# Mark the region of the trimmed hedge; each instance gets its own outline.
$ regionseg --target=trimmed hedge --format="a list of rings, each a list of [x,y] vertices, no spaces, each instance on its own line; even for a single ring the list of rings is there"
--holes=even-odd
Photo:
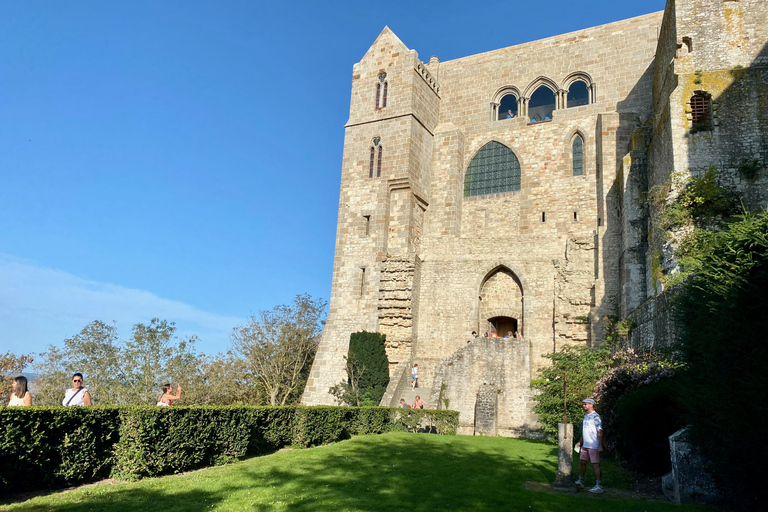
[[[429,424],[428,430],[443,434],[455,434],[458,424],[458,411],[414,410],[374,407],[292,407],[216,406],[183,407],[129,406],[125,407],[60,407],[0,408],[0,495],[40,488],[75,484],[111,476],[124,479],[134,479],[180,472],[202,467],[227,463],[247,455],[260,454],[293,445],[307,447],[346,439],[352,435],[375,434],[400,430],[415,430],[418,424]]]

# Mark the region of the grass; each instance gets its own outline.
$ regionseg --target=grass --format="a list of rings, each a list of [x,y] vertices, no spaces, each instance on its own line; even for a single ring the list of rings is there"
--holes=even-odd
[[[542,511],[702,511],[711,509],[699,506],[680,506],[662,502],[635,501],[585,493],[562,495],[524,489],[526,481],[549,483],[554,480],[556,468],[556,447],[540,442],[514,439],[393,433],[361,437],[317,448],[284,450],[267,456],[255,457],[232,464],[179,475],[148,479],[134,483],[88,486],[33,498],[26,501],[0,506],[0,511],[59,511],[63,512],[156,511],[295,511],[467,511],[525,510]],[[619,469],[607,462],[604,469],[604,486],[627,484]]]

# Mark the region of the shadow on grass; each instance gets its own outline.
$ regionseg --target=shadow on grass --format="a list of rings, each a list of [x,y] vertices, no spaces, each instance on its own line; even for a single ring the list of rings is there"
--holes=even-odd
[[[548,444],[496,438],[474,439],[465,437],[392,434],[383,436],[362,437],[334,445],[276,454],[272,458],[256,458],[226,467],[179,477],[167,477],[124,488],[104,486],[100,489],[77,491],[83,493],[70,503],[65,499],[40,507],[25,502],[12,510],[82,512],[87,510],[110,511],[129,511],[248,510],[271,511],[297,510],[315,512],[342,510],[351,511],[382,511],[405,510],[416,512],[440,510],[450,511],[533,510],[537,511],[662,510],[673,509],[669,504],[558,495],[524,490],[526,481],[549,483],[555,478],[557,449]]]

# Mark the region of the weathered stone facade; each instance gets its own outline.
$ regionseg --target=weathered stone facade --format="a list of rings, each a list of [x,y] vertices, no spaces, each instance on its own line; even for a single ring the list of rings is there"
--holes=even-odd
[[[386,333],[393,391],[407,382],[410,364],[419,363],[421,385],[432,390],[432,404],[437,403],[442,384],[447,384],[450,407],[460,409],[462,431],[473,429],[480,386],[496,386],[498,397],[494,430],[500,435],[521,435],[537,426],[530,404],[529,381],[547,360],[540,356],[566,344],[596,345],[603,337],[605,315],[627,315],[661,290],[649,276],[652,256],[666,248],[650,227],[654,214],[644,200],[650,185],[667,180],[676,170],[701,169],[717,156],[716,165],[737,165],[730,155],[749,154],[766,162],[766,105],[765,84],[766,3],[759,0],[670,0],[664,13],[656,13],[442,63],[435,56],[425,64],[386,27],[353,70],[350,116],[346,125],[333,282],[328,323],[302,399],[306,405],[333,403],[327,389],[345,378],[344,361],[351,332],[365,330]],[[470,165],[489,143],[503,145],[519,165],[519,181],[500,192],[469,194]],[[691,76],[700,77],[717,104],[714,131],[685,136],[690,108]],[[752,110],[750,134],[735,141],[723,105]],[[524,339],[484,339],[467,344],[471,332],[518,330]],[[765,203],[764,171],[750,183],[733,182]],[[516,117],[507,119],[503,113],[513,97]],[[492,344],[492,358],[478,347]],[[539,100],[543,91],[552,108]],[[385,399],[399,399],[392,390]]]

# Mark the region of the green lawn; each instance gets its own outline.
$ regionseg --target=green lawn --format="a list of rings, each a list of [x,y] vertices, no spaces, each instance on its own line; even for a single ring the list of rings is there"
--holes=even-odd
[[[238,511],[244,510],[277,511],[466,511],[526,510],[541,511],[669,511],[711,510],[705,507],[672,505],[668,503],[624,500],[607,495],[591,495],[585,491],[573,496],[525,490],[525,481],[550,483],[555,477],[556,447],[539,442],[513,439],[394,433],[359,437],[335,444],[308,449],[285,450],[271,455],[251,458],[234,464],[197,471],[188,474],[149,479],[134,483],[90,486],[34,498],[24,502],[0,506],[0,511],[61,511],[72,512],[95,511],[192,511],[205,510]],[[626,481],[618,481],[620,472],[608,464],[603,486],[626,485]]]

